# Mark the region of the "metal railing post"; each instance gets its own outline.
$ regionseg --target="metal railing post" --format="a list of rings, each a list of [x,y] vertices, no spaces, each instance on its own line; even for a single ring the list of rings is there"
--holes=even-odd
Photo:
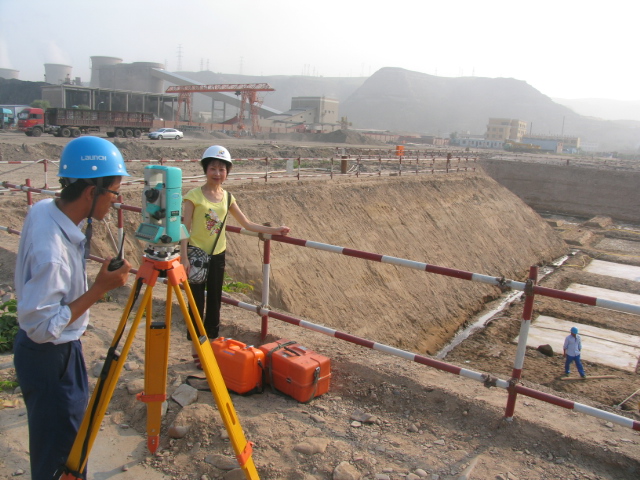
[[[269,308],[270,271],[270,262],[271,240],[268,239],[264,240],[263,265],[262,299],[262,303],[261,307],[267,309]],[[264,341],[268,332],[268,314],[261,314],[261,340]]]
[[[512,421],[515,408],[517,393],[515,388],[521,379],[526,351],[528,333],[530,328],[535,294],[534,293],[534,287],[537,281],[538,275],[538,266],[530,266],[529,277],[525,285],[524,294],[525,292],[525,299],[517,349],[511,378],[509,382],[510,384],[508,398],[505,413],[505,420]]]
[[[29,190],[27,190],[27,197],[28,209],[32,209],[31,208],[33,204],[32,196],[32,192]],[[25,181],[25,183],[27,187],[31,187],[31,180],[27,178]]]

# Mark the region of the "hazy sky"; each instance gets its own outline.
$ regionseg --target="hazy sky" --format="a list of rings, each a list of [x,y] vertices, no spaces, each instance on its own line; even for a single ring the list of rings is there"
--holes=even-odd
[[[438,76],[510,77],[523,80],[550,97],[640,100],[637,52],[638,21],[632,1],[539,0],[534,2],[508,0],[397,0],[386,2],[355,0],[325,0],[316,2],[297,0],[150,0],[0,0],[0,67],[17,69],[21,80],[44,81],[44,63],[60,63],[73,66],[72,76],[90,81],[91,56],[121,57],[125,63],[143,61],[163,63],[168,70],[198,70],[255,75],[368,76],[383,67],[397,67]]]

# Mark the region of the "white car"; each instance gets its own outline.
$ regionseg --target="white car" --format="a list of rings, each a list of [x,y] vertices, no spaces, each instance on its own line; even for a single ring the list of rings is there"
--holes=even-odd
[[[153,140],[172,139],[178,140],[184,137],[183,132],[176,129],[170,128],[162,128],[156,131],[148,133],[148,137]]]

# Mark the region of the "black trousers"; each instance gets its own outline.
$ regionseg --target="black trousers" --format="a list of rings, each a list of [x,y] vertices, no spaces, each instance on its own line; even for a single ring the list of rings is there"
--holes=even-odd
[[[219,335],[220,319],[221,299],[225,268],[225,251],[220,254],[209,256],[209,267],[207,279],[203,284],[189,284],[200,316],[202,318],[205,330],[209,339],[216,339]],[[190,320],[194,322],[194,313],[189,306]],[[191,340],[189,333],[187,331],[187,339]]]

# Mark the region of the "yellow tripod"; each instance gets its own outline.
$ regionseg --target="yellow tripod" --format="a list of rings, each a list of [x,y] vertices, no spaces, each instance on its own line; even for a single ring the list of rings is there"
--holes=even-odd
[[[247,441],[238,420],[237,416],[196,307],[179,254],[166,254],[159,256],[148,250],[136,277],[136,285],[132,290],[89,404],[66,464],[55,477],[64,480],[83,479],[88,457],[98,432],[142,316],[146,313],[145,366],[145,376],[144,391],[137,396],[139,400],[147,403],[147,441],[149,450],[154,453],[159,445],[162,403],[166,400],[166,387],[171,320],[172,290],[176,295],[185,321],[211,390],[233,446],[236,457],[247,479],[259,479],[252,456],[252,443]],[[166,315],[164,321],[152,321],[152,298],[153,288],[159,277],[167,277]],[[120,355],[116,350],[124,332],[128,317],[141,290],[142,284],[147,284],[140,306],[132,323]],[[181,284],[186,293],[191,310],[195,313],[195,322],[200,335],[196,334],[195,327],[189,319],[189,312],[180,289]]]

